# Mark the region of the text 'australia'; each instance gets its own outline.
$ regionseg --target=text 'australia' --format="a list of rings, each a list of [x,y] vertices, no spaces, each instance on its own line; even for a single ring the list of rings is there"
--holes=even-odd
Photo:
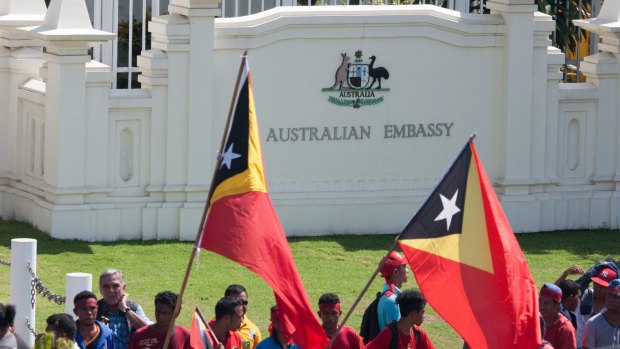
[[[266,141],[269,142],[281,142],[314,141],[364,140],[370,138],[371,126],[360,126],[306,127],[284,128],[270,128]]]

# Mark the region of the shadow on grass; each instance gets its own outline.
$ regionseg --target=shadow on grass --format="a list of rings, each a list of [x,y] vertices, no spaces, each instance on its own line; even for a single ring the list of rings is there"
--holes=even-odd
[[[330,235],[307,237],[294,236],[287,239],[291,242],[302,242],[306,241],[310,242],[314,241],[329,242],[334,242],[338,244],[346,251],[350,252],[363,250],[378,251],[387,251],[392,245],[397,234],[383,234],[381,235]]]
[[[9,249],[11,248],[11,240],[17,238],[31,238],[37,240],[37,253],[53,255],[67,252],[83,254],[93,254],[92,246],[116,246],[120,244],[131,246],[146,246],[168,244],[190,244],[190,242],[186,242],[159,240],[142,241],[140,240],[130,240],[110,242],[90,242],[75,240],[66,240],[56,239],[45,233],[38,230],[28,223],[0,220],[0,245]]]
[[[620,250],[620,230],[600,230],[582,230],[560,231],[530,234],[526,233],[517,234],[517,238],[524,253],[540,255],[551,254],[555,251],[564,251],[586,259],[592,258],[592,255],[607,256]],[[75,240],[62,240],[51,238],[48,234],[38,231],[29,224],[20,222],[0,220],[0,246],[10,248],[12,238],[32,238],[38,241],[37,247],[39,254],[57,254],[65,252],[88,254],[93,254],[92,246],[115,246],[121,244],[131,246],[152,246],[166,244],[191,244],[191,242],[184,242],[160,240],[139,241],[133,240],[110,242],[87,242]],[[297,236],[289,237],[289,241],[293,243],[314,242],[334,242],[338,244],[346,251],[359,251],[363,250],[376,251],[387,251],[394,241],[396,234],[387,234],[385,235],[331,235],[304,237]],[[611,255],[618,260],[618,255]]]
[[[584,259],[590,259],[596,255],[605,257],[610,256],[615,259],[618,259],[617,251],[620,251],[620,230],[596,229],[598,230],[580,230],[562,231],[546,232],[538,234],[518,234],[517,238],[522,249],[527,254],[533,255],[536,254],[540,255],[551,254],[555,251],[565,251],[569,253],[580,257]],[[592,260],[593,263],[598,260]]]

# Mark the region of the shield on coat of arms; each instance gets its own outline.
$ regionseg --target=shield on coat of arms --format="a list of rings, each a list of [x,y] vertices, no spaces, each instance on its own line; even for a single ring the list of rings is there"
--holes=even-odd
[[[349,86],[354,89],[363,89],[367,87],[370,81],[369,76],[369,64],[365,63],[349,63],[348,67],[347,76],[347,81]]]

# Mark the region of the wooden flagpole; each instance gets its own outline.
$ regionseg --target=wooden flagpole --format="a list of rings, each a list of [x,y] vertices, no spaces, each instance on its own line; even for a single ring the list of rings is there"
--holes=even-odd
[[[330,349],[333,342],[338,336],[340,332],[355,309],[371,285],[374,281],[381,268],[391,252],[395,249],[398,239],[402,233],[402,231],[396,238],[388,251],[377,267],[364,287],[351,307],[338,327],[337,331],[332,337],[326,347],[326,349]]]
[[[220,343],[215,333],[212,329],[208,322],[206,320],[201,310],[197,304],[195,307],[195,310],[199,317],[201,321],[212,335],[216,344],[217,347]]]
[[[181,304],[191,269],[197,250],[200,249],[199,243],[208,212],[209,205],[214,191],[213,182],[221,164],[221,154],[223,153],[225,144],[230,127],[233,112],[236,105],[237,96],[241,78],[247,58],[247,50],[245,50],[243,54],[235,86],[233,93],[233,97],[230,104],[227,120],[215,167],[212,176],[211,185],[205,205],[190,258],[185,272],[184,277],[173,314],[177,314],[180,313]],[[171,338],[176,318],[174,316],[166,332],[166,335],[162,349],[167,349]]]

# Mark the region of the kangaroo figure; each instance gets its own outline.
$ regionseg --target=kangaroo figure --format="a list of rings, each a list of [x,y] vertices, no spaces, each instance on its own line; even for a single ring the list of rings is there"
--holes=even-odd
[[[371,62],[369,66],[369,76],[373,79],[372,82],[368,88],[368,89],[372,88],[372,87],[377,80],[378,82],[378,87],[375,89],[381,89],[381,79],[388,79],[389,77],[389,73],[387,69],[383,67],[381,67],[373,68],[376,58],[374,55],[370,57]]]
[[[348,64],[346,64],[350,61],[350,57],[348,57],[346,53],[341,54],[342,58],[342,62],[340,66],[338,68],[335,74],[335,82],[331,89],[335,89],[337,86],[340,90],[341,89],[343,84],[347,79],[347,74]]]

